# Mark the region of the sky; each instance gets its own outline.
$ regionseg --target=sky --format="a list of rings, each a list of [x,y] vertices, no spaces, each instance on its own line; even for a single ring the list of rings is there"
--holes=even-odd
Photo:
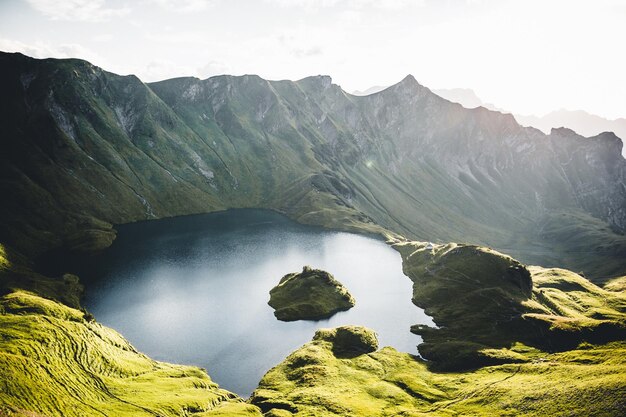
[[[515,113],[542,115],[556,109],[580,109],[612,119],[626,116],[626,0],[0,0],[0,51],[18,51],[34,57],[79,57],[118,74],[134,74],[146,82],[182,76],[206,77],[222,74],[257,74],[268,79],[299,79],[310,75],[327,74],[348,92],[393,84],[410,74],[428,88],[471,88],[484,101]]]

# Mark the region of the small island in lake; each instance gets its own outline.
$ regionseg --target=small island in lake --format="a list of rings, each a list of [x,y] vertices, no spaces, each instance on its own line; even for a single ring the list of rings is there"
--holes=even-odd
[[[340,311],[348,310],[355,305],[355,300],[345,287],[329,273],[325,271],[304,266],[301,273],[291,273],[284,276],[277,285],[270,292],[270,299],[268,304],[275,309],[274,315],[280,320],[284,321],[307,320],[318,320],[330,317]]]

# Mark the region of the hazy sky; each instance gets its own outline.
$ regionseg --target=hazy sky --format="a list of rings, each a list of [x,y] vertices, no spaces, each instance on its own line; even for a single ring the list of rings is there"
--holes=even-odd
[[[347,91],[362,90],[375,85],[391,85],[410,73],[421,83],[431,88],[471,87],[483,100],[514,112],[542,114],[559,108],[582,109],[609,118],[626,117],[626,0],[235,0],[0,0],[0,50],[22,52],[35,57],[80,57],[113,72],[124,74],[134,73],[146,82],[190,74],[204,79],[210,75],[255,73],[270,79],[298,79],[308,75],[327,74]]]

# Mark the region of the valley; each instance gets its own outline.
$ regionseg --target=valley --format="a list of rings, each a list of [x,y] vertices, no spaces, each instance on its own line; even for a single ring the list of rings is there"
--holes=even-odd
[[[626,406],[624,350],[626,346],[626,161],[621,155],[623,142],[611,132],[587,138],[567,129],[553,129],[549,135],[519,125],[512,116],[479,108],[470,110],[439,97],[411,76],[384,90],[361,98],[347,93],[325,75],[293,81],[269,81],[254,75],[172,79],[153,83],[114,74],[79,59],[34,59],[20,54],[0,53],[0,187],[3,197],[0,207],[0,416],[149,415],[178,416],[239,415],[261,416],[446,415],[562,415],[617,416]],[[267,305],[268,293],[283,275],[313,263],[335,275],[354,294],[356,306],[323,322],[279,322]],[[399,306],[397,318],[374,306],[380,302]],[[260,366],[250,351],[265,355]],[[403,284],[386,284],[382,276]]]

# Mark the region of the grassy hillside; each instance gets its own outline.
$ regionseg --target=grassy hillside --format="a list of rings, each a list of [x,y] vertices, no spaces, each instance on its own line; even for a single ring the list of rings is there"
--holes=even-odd
[[[25,415],[59,416],[112,415],[118,416],[243,415],[258,415],[254,408],[246,405],[233,394],[221,389],[212,382],[204,370],[187,366],[168,364],[152,360],[137,351],[116,332],[95,322],[83,312],[23,291],[17,291],[0,297],[0,395],[0,415]]]
[[[255,408],[246,405],[235,395],[218,387],[202,369],[154,361],[139,352],[118,333],[95,322],[90,314],[19,288],[28,288],[77,305],[82,288],[77,277],[67,275],[58,280],[34,273],[8,250],[0,245],[0,358],[0,416],[74,416],[97,415],[127,416],[234,415],[259,415]]]
[[[486,248],[454,244],[430,246],[415,242],[402,242],[395,245],[403,257],[404,270],[414,282],[414,301],[432,315],[439,328],[417,327],[413,329],[424,337],[419,351],[428,361],[387,347],[374,352],[370,349],[345,353],[346,337],[339,338],[339,329],[320,330],[314,338],[265,375],[250,400],[269,416],[350,416],[355,415],[402,416],[547,416],[621,416],[626,405],[626,294],[622,291],[623,279],[616,279],[602,289],[575,273],[561,269],[526,266],[507,256]],[[354,329],[355,337],[349,338],[356,347],[362,346],[363,334],[370,333],[369,339],[376,339],[373,330]]]
[[[435,245],[413,242],[401,242],[393,246],[402,254],[404,273],[414,281],[413,302],[425,309],[439,327],[414,326],[412,330],[423,337],[424,343],[419,346],[422,356],[433,361],[432,367],[442,369],[465,369],[487,364],[522,360],[511,348],[517,341],[547,351],[571,349],[583,342],[604,343],[610,340],[626,340],[626,294],[606,290],[593,284],[583,277],[570,271],[556,268],[527,267],[510,257],[487,248],[457,244]]]
[[[202,369],[153,361],[140,353],[114,331],[95,323],[88,313],[13,287],[22,280],[42,291],[60,291],[69,285],[77,295],[81,287],[70,276],[57,281],[28,271],[28,267],[17,264],[10,251],[3,248],[0,264],[4,293],[0,300],[0,415],[14,416],[151,415],[171,416],[238,415],[276,416],[433,415],[530,415],[571,415],[573,410],[589,416],[618,416],[626,404],[626,347],[623,330],[626,314],[626,295],[623,291],[623,278],[613,279],[603,289],[571,271],[525,266],[507,256],[485,248],[452,244],[429,247],[417,242],[397,242],[396,247],[403,256],[405,270],[415,282],[414,300],[425,307],[442,329],[418,328],[426,342],[419,349],[431,362],[385,347],[380,350],[373,330],[350,328],[319,331],[312,342],[303,346],[263,377],[248,404],[214,384]],[[21,279],[10,279],[19,272]]]
[[[626,405],[626,343],[620,342],[597,346],[585,344],[564,353],[545,353],[520,344],[514,347],[523,362],[485,367],[471,372],[433,373],[422,359],[386,347],[375,352],[349,357],[333,354],[333,340],[316,337],[313,341],[294,352],[283,362],[265,375],[250,400],[269,416],[415,416],[568,416],[575,415],[615,417],[621,415]]]

